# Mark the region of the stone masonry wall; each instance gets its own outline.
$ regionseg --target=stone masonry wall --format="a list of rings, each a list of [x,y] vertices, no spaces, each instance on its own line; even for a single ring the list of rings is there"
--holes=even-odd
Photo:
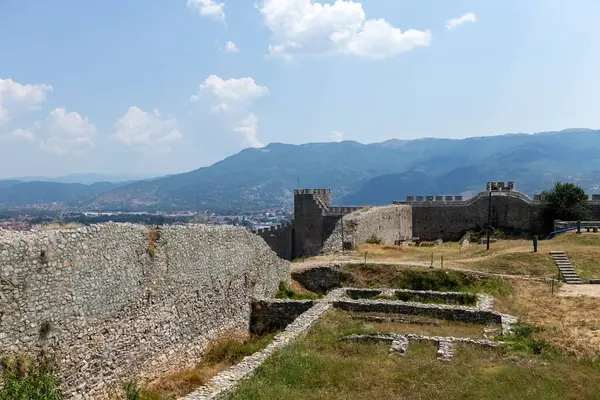
[[[292,260],[293,255],[292,250],[293,227],[292,223],[287,223],[279,226],[268,228],[260,229],[254,233],[260,236],[279,257],[285,260]]]
[[[323,247],[323,252],[333,252],[342,250],[342,228],[343,230],[343,241],[353,246],[366,242],[370,237],[374,235],[381,239],[381,244],[392,244],[399,239],[406,239],[412,237],[413,225],[412,207],[409,205],[389,205],[391,206],[375,207],[365,210],[360,210],[346,215],[337,222],[331,235],[327,238]]]
[[[425,241],[441,239],[448,241],[458,241],[465,232],[470,229],[480,228],[487,224],[489,201],[488,196],[482,196],[470,203],[457,205],[432,203],[412,204],[412,214],[414,235]],[[520,198],[502,194],[498,195],[494,194],[492,198],[492,226],[502,229],[506,228],[528,232],[535,228],[534,205]]]
[[[277,291],[279,282],[290,278],[290,264],[278,258],[261,238],[241,228],[193,225],[158,229],[137,225],[108,223],[72,230],[34,232],[16,232],[0,231],[0,357],[18,354],[35,356],[43,349],[56,358],[68,398],[106,398],[106,391],[119,385],[123,377],[151,377],[172,369],[193,365],[201,356],[206,343],[224,330],[233,329],[249,331],[251,299],[271,296]]]

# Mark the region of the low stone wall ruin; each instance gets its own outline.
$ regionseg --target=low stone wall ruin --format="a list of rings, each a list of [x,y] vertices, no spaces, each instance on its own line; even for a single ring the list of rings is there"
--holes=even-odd
[[[325,264],[327,263],[308,267],[309,268],[296,269],[292,271],[292,278],[301,284],[305,288],[310,291],[317,293],[325,293],[332,289],[341,287],[343,271],[343,264]]]
[[[283,329],[300,315],[309,309],[314,305],[314,301],[310,300],[267,299],[257,300],[252,303],[252,309],[250,325],[250,331],[255,334],[262,335],[268,333],[275,332]]]
[[[152,377],[171,370],[194,365],[199,359],[207,342],[223,331],[228,329],[248,331],[250,322],[250,305],[253,298],[271,297],[278,289],[279,282],[290,279],[290,264],[280,259],[260,237],[240,228],[195,225],[174,227],[151,228],[138,225],[109,223],[72,230],[29,232],[0,231],[0,357],[20,354],[36,357],[42,349],[56,359],[68,399],[106,398],[106,391],[120,385],[121,379],[133,377]]]

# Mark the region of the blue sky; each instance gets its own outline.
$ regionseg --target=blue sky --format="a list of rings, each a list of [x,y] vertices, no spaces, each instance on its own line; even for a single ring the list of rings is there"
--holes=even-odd
[[[374,0],[351,1],[269,0],[107,0],[100,2],[68,0],[0,0],[0,177],[94,172],[151,175],[181,172],[209,165],[246,147],[276,142],[295,143],[352,140],[368,143],[394,138],[444,137],[459,138],[517,132],[534,132],[579,127],[600,128],[600,63],[600,3],[596,0],[506,0],[502,1]]]

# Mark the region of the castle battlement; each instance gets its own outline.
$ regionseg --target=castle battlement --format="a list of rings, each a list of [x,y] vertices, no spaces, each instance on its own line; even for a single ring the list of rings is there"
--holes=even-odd
[[[348,214],[361,209],[365,207],[359,206],[337,206],[335,207],[330,207],[327,214],[329,215],[334,214]]]
[[[260,228],[255,230],[252,230],[252,232],[258,234],[273,233],[277,233],[280,231],[290,228],[292,224],[292,222],[284,222],[284,223],[264,228]]]
[[[294,192],[295,195],[309,195],[313,194],[313,190],[311,189],[295,189]]]
[[[504,182],[500,181],[487,181],[486,191],[516,191],[516,189],[515,182],[513,181]]]
[[[462,202],[464,197],[460,195],[454,196],[450,195],[422,196],[418,196],[410,195],[405,197],[407,201],[403,202],[398,201],[393,203],[402,203],[425,202],[438,202],[442,203],[447,202],[457,202],[455,201]]]

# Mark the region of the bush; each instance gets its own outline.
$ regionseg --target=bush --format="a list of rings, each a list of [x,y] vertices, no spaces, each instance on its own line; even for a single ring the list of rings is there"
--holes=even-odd
[[[142,389],[136,381],[131,380],[129,381],[125,381],[122,386],[123,391],[123,395],[122,400],[142,400]]]
[[[541,192],[541,203],[537,210],[537,217],[545,233],[552,231],[554,220],[575,221],[588,219],[591,215],[591,210],[588,201],[588,197],[583,189],[574,184],[557,182],[555,186],[552,190]]]
[[[503,338],[507,345],[508,349],[525,352],[529,354],[540,355],[546,355],[554,352],[554,350],[550,344],[543,340],[536,339],[534,335],[542,330],[543,328],[532,325],[519,322],[520,323],[515,324],[511,333]]]
[[[21,357],[16,357],[2,360],[2,389],[0,389],[0,400],[62,400],[64,397],[60,388],[60,380],[54,375],[54,371],[50,361],[43,357],[37,362]]]
[[[292,289],[288,285],[286,281],[281,281],[279,285],[279,291],[275,294],[275,298],[281,299],[304,300],[311,300],[319,298],[319,296],[315,294],[307,293],[297,293]]]
[[[371,244],[381,244],[382,240],[377,236],[374,234],[368,239],[367,239],[366,243]]]

